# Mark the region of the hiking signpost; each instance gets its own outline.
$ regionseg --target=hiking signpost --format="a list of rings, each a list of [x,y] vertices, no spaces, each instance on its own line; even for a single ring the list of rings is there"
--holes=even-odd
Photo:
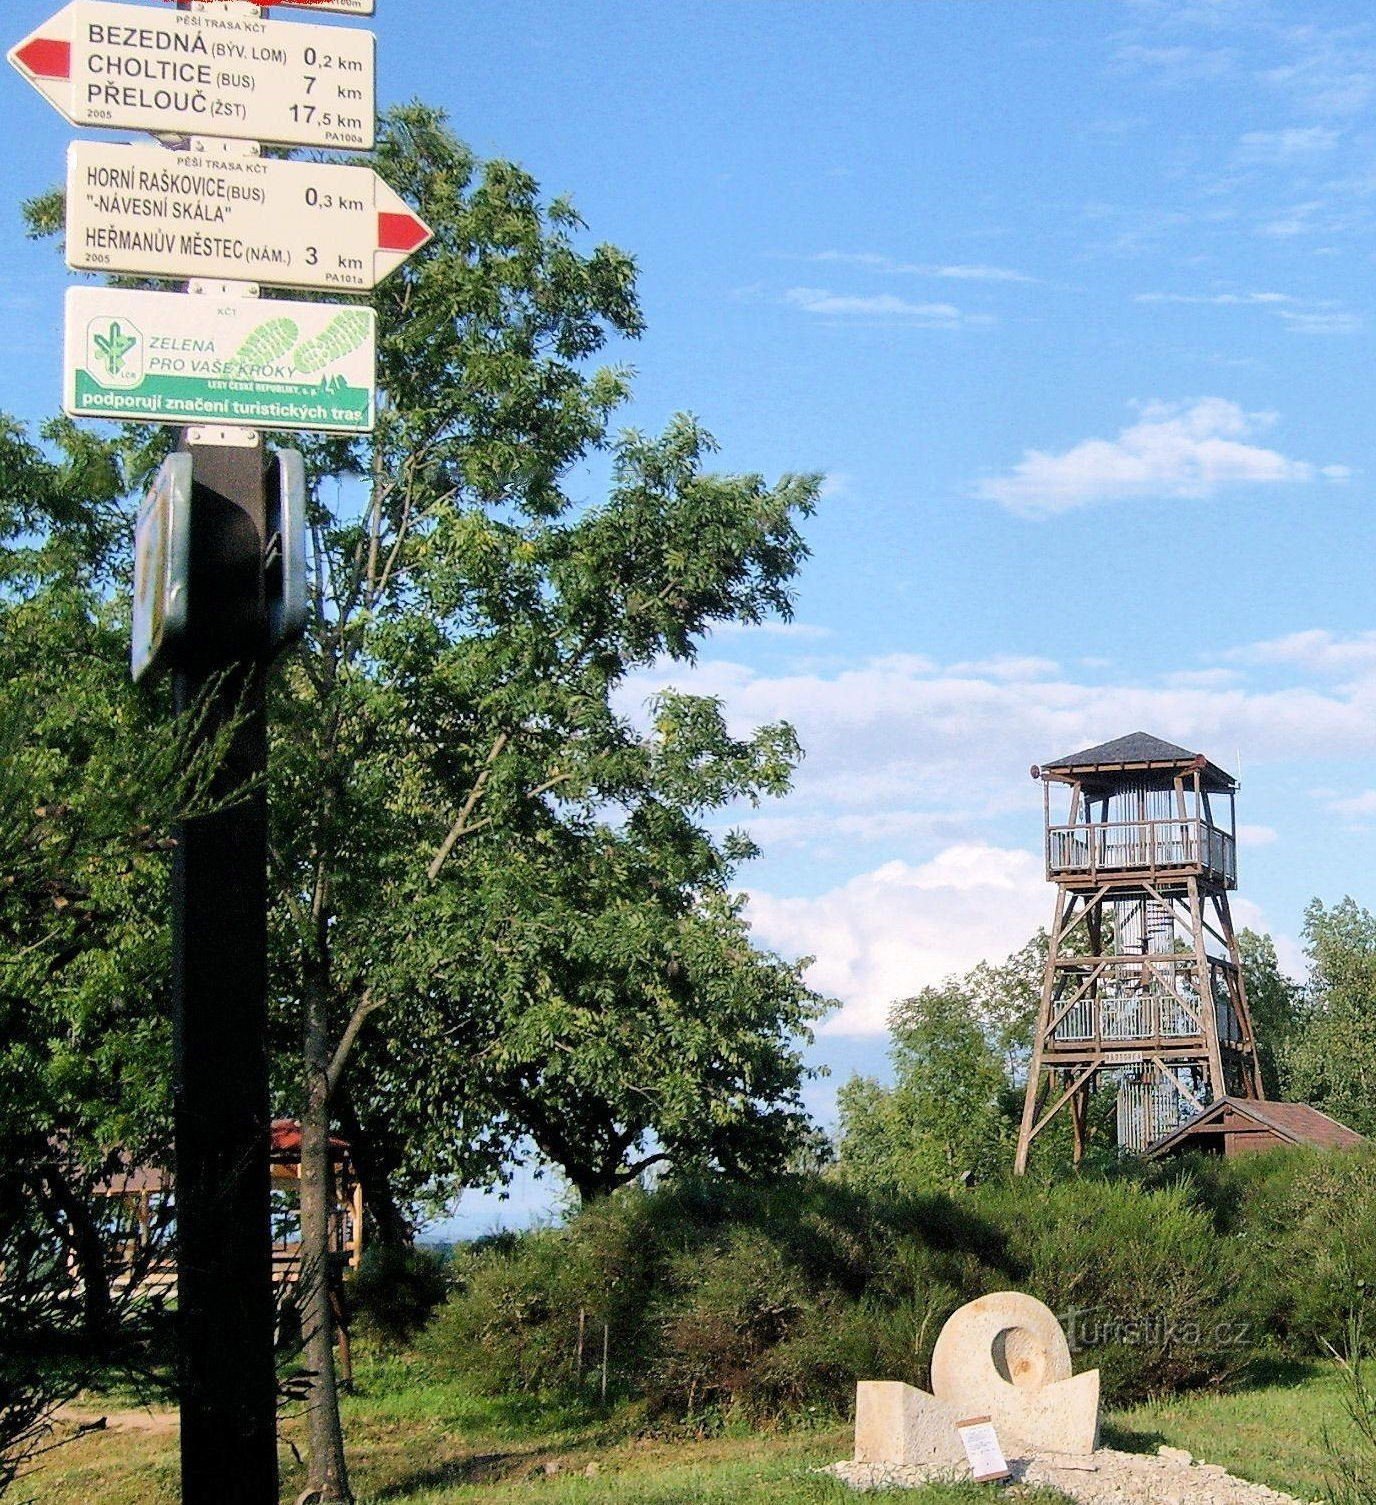
[[[73,269],[167,277],[169,261],[185,276],[267,281],[284,286],[322,290],[371,290],[430,237],[427,229],[405,202],[369,167],[178,152],[173,165],[163,149],[77,141],[68,148],[66,260]]]
[[[10,51],[11,63],[74,125],[185,135],[217,136],[287,145],[356,150],[371,149],[375,138],[375,40],[372,34],[348,28],[302,24],[275,25],[252,14],[234,14],[234,0],[205,5],[204,11],[156,10],[112,0],[73,0]]]
[[[173,998],[182,1483],[183,1505],[277,1505],[278,1478],[268,1160],[265,674],[275,653],[304,629],[306,618],[306,478],[300,454],[264,452],[262,428],[362,435],[374,428],[376,317],[365,304],[259,299],[260,285],[358,295],[372,289],[430,239],[429,227],[367,166],[264,159],[260,145],[366,152],[376,142],[375,39],[367,30],[306,21],[301,11],[370,17],[376,0],[284,0],[267,7],[236,0],[177,0],[176,8],[106,0],[72,0],[9,51],[10,62],[72,125],[152,133],[162,145],[74,142],[68,159],[66,242],[71,268],[188,283],[186,292],[75,286],[66,295],[64,409],[75,416],[180,426],[182,442],[155,479],[136,525],[133,675],[140,681],[171,668],[175,703],[203,739],[226,739],[211,811],[179,825],[173,861]]]

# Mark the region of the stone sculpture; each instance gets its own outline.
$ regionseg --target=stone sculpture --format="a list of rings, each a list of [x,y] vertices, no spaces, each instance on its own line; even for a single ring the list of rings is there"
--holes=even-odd
[[[1090,1454],[1097,1448],[1099,1421],[1099,1371],[1073,1376],[1068,1340],[1054,1314],[1042,1303],[1020,1292],[1000,1292],[979,1298],[956,1311],[943,1327],[932,1356],[932,1395],[900,1382],[864,1381],[857,1387],[856,1462],[961,1467],[965,1459],[956,1423],[977,1415],[992,1418],[1006,1453],[1023,1457],[1039,1453]]]

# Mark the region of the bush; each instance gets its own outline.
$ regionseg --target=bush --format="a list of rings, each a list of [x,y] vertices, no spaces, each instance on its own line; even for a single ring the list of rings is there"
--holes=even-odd
[[[981,1190],[977,1205],[1006,1230],[1014,1257],[1026,1272],[1024,1286],[1058,1313],[1081,1367],[1098,1366],[1105,1400],[1117,1403],[1234,1378],[1256,1357],[1257,1333],[1253,1313],[1241,1286],[1236,1248],[1217,1236],[1210,1213],[1193,1201],[1185,1185],[1152,1189],[1133,1179],[1096,1180],[1085,1178],[1046,1187],[1028,1183]]]
[[[975,1296],[1010,1288],[1035,1294],[1063,1318],[1080,1368],[1099,1367],[1109,1403],[1236,1379],[1263,1353],[1314,1354],[1322,1340],[1338,1342],[1363,1291],[1376,1292],[1376,1156],[1277,1152],[1248,1161],[1124,1169],[1113,1175],[989,1184],[970,1192],[905,1198],[860,1190],[825,1176],[801,1177],[764,1189],[704,1180],[674,1184],[649,1194],[632,1188],[582,1212],[566,1226],[468,1248],[454,1265],[454,1290],[422,1341],[433,1368],[464,1373],[492,1390],[521,1390],[597,1402],[602,1398],[604,1336],[607,1398],[643,1397],[655,1415],[701,1429],[725,1421],[849,1414],[857,1379],[877,1376],[927,1385],[932,1347],[948,1315]]]
[[[932,1345],[946,1315],[966,1299],[1009,1284],[1004,1235],[949,1197],[884,1202],[822,1178],[799,1178],[781,1186],[759,1189],[705,1181],[682,1183],[648,1194],[632,1189],[583,1211],[570,1225],[469,1249],[456,1264],[455,1291],[424,1336],[422,1349],[433,1370],[464,1373],[488,1388],[600,1400],[605,1339],[607,1397],[645,1396],[655,1414],[702,1428],[733,1416],[757,1422],[802,1413],[848,1415],[857,1376],[886,1374],[923,1383]]]
[[[421,1330],[450,1291],[445,1258],[428,1249],[377,1247],[365,1250],[360,1267],[349,1283],[348,1296],[363,1324],[388,1342],[404,1342]]]
[[[1338,1153],[1297,1147],[1228,1161],[1197,1157],[1178,1172],[1233,1247],[1255,1325],[1288,1352],[1307,1355],[1342,1346],[1350,1318],[1376,1289],[1376,1149]]]

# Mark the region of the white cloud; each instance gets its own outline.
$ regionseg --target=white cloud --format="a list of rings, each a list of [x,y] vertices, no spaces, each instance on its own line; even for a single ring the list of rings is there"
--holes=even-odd
[[[925,276],[944,279],[1006,283],[1035,283],[1038,279],[1026,273],[1010,268],[981,264],[949,264],[904,262],[880,253],[823,251],[806,258],[812,262],[854,266],[888,274]]]
[[[1325,33],[1315,28],[1296,28],[1291,34],[1301,44],[1294,60],[1264,71],[1261,76],[1264,82],[1285,92],[1306,112],[1331,117],[1345,117],[1362,113],[1376,96],[1376,60],[1371,53],[1354,47],[1350,33]]]
[[[1235,60],[1232,51],[1222,48],[1204,48],[1192,45],[1157,46],[1131,43],[1118,48],[1115,59],[1120,67],[1152,74],[1157,81],[1168,86],[1182,86],[1219,78],[1233,70]]]
[[[1270,131],[1254,131],[1245,133],[1240,137],[1239,145],[1244,156],[1256,159],[1284,162],[1330,151],[1337,145],[1341,134],[1337,129],[1317,125],[1305,127],[1295,127]]]
[[[930,266],[924,269],[928,275],[947,279],[998,282],[1034,283],[1036,278],[1012,269],[980,264],[948,264]]]
[[[1330,798],[1327,802],[1330,809],[1337,814],[1361,819],[1376,816],[1376,790],[1368,790],[1354,796]]]
[[[953,304],[936,302],[915,302],[890,294],[866,296],[842,294],[819,288],[796,287],[787,290],[784,295],[787,302],[812,315],[905,323],[924,328],[958,329],[972,325],[992,323],[992,316],[981,314],[966,314]]]
[[[1230,769],[1239,751],[1248,770],[1272,761],[1376,758],[1376,633],[1348,640],[1317,630],[1230,651],[1222,668],[1266,670],[1266,685],[1209,678],[1183,683],[1144,682],[1119,671],[1018,678],[941,667],[917,655],[892,655],[845,666],[773,674],[718,659],[649,671],[624,688],[622,704],[632,714],[664,684],[723,698],[732,730],[741,735],[766,722],[787,720],[796,727],[806,755],[787,805],[735,811],[729,817],[769,841],[834,853],[839,843],[868,844],[872,860],[930,854],[935,843],[986,839],[993,819],[1003,818],[1019,843],[1034,847],[1040,836],[1040,798],[1028,777],[1028,767],[1139,728],[1208,754]],[[786,829],[767,823],[787,818]]]
[[[827,862],[850,876],[819,894],[800,896],[776,880],[760,884],[750,903],[759,940],[788,955],[816,955],[812,984],[844,1002],[828,1031],[850,1035],[880,1034],[892,1001],[986,958],[1001,959],[1050,918],[1052,893],[1043,876],[1041,790],[1028,778],[1028,767],[1139,727],[1209,755],[1227,769],[1240,757],[1255,786],[1271,781],[1256,772],[1283,760],[1310,766],[1376,758],[1376,632],[1346,636],[1315,629],[1236,648],[1212,665],[1161,677],[1120,668],[1092,675],[1030,656],[942,665],[917,654],[897,654],[801,672],[771,673],[727,661],[665,667],[625,688],[628,709],[665,683],[724,697],[729,723],[738,732],[778,718],[793,722],[808,753],[788,803],[722,813],[722,823],[740,823],[791,871],[815,873]],[[1340,821],[1376,818],[1376,791],[1335,787],[1314,797]],[[1280,841],[1274,826],[1244,823],[1238,833],[1245,852],[1253,854]],[[1235,896],[1237,923],[1268,929],[1259,907]],[[1276,936],[1286,966],[1297,971],[1304,960],[1292,938]],[[1267,819],[1265,804],[1245,793],[1240,814]],[[1253,863],[1267,861],[1252,855],[1243,869],[1244,897]]]
[[[1176,293],[1149,292],[1134,295],[1133,301],[1139,304],[1261,308],[1279,318],[1293,332],[1311,334],[1344,334],[1356,332],[1364,326],[1360,315],[1342,309],[1329,302],[1301,307],[1293,296],[1277,292]],[[1267,234],[1300,233],[1299,225],[1292,231],[1279,231],[1273,225],[1266,230]]]
[[[789,956],[815,954],[808,981],[819,990],[842,1000],[843,1008],[821,1027],[826,1034],[871,1035],[884,1033],[891,1003],[986,959],[1000,959],[1019,948],[1037,928],[1050,920],[1052,891],[1045,882],[1040,861],[1027,852],[971,843],[950,846],[921,866],[893,860],[815,898],[781,898],[765,893],[751,894],[749,913],[758,940]]]
[[[1338,310],[1299,310],[1283,308],[1276,311],[1293,332],[1304,334],[1347,334],[1359,331],[1363,326],[1363,321],[1359,314]]]
[[[844,472],[834,471],[827,473],[823,478],[819,497],[824,501],[843,501],[851,497],[853,488],[852,476]]]
[[[1286,239],[1328,230],[1328,223],[1319,219],[1317,214],[1327,206],[1322,200],[1313,200],[1291,206],[1286,212],[1261,224],[1260,233],[1271,238]]]
[[[1342,637],[1326,629],[1310,629],[1230,650],[1224,656],[1235,662],[1259,665],[1284,665],[1298,668],[1312,675],[1340,677],[1376,671],[1376,630]]]
[[[1121,430],[1115,440],[1087,439],[1058,454],[1029,449],[1010,473],[982,481],[975,493],[1025,517],[1044,517],[1100,502],[1133,498],[1208,498],[1227,486],[1310,482],[1318,474],[1315,467],[1249,441],[1274,420],[1274,415],[1246,412],[1237,404],[1219,397],[1199,399],[1189,406],[1152,403],[1142,407],[1139,421]]]
[[[1242,678],[1238,670],[1221,667],[1212,667],[1203,669],[1175,671],[1163,676],[1163,682],[1171,687],[1184,688],[1214,689],[1234,686]]]
[[[833,629],[824,626],[797,622],[769,621],[750,623],[730,621],[715,623],[711,626],[710,633],[713,638],[771,637],[803,641],[814,641],[831,637]]]
[[[1189,294],[1153,292],[1134,295],[1133,302],[1148,304],[1175,304],[1221,306],[1271,306],[1296,302],[1290,295],[1268,291],[1257,291],[1244,293],[1226,292],[1207,294]]]
[[[986,659],[960,662],[951,665],[947,672],[953,676],[965,676],[986,677],[998,680],[1027,680],[1044,679],[1060,672],[1060,665],[1055,661],[1044,657],[1003,655]]]

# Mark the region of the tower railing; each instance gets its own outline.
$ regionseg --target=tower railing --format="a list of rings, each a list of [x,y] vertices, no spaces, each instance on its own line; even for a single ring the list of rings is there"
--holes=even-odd
[[[1071,1003],[1055,1024],[1049,1040],[1055,1046],[1093,1042],[1111,1044],[1203,1036],[1197,1000],[1189,994],[1174,993],[1160,983],[1143,987],[1138,976],[1119,979],[1106,975],[1099,989]]]
[[[1230,886],[1236,881],[1236,853],[1233,835],[1201,819],[1179,817],[1167,820],[1122,821],[1048,827],[1047,838],[1048,876],[1081,876],[1092,878],[1102,873],[1120,873],[1133,870],[1199,870],[1219,878]]]

